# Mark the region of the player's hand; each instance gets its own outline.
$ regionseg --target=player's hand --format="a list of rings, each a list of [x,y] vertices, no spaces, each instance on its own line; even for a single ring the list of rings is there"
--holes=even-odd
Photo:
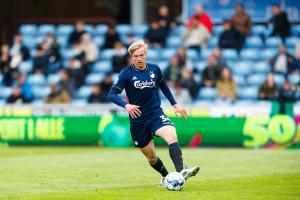
[[[176,105],[173,105],[175,115],[177,116],[175,117],[178,117],[178,113],[182,115],[185,120],[187,117],[187,110],[179,105],[178,104],[174,104]]]
[[[139,108],[140,106],[130,104],[126,104],[125,107],[125,108],[129,113],[132,118],[136,118],[140,116],[141,114],[141,112]]]

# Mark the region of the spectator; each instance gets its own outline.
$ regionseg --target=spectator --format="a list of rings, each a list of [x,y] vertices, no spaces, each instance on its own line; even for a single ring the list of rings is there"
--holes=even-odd
[[[218,47],[216,47],[213,51],[212,55],[213,55],[216,60],[216,65],[220,67],[224,67],[227,66],[225,59],[222,57],[222,53],[220,48]]]
[[[188,57],[186,53],[186,49],[184,47],[180,47],[177,52],[176,57],[177,55],[179,65],[181,69],[185,68],[191,70],[192,72],[193,68],[192,63],[190,59]]]
[[[104,94],[107,95],[110,89],[113,84],[112,80],[112,76],[111,73],[107,73],[100,84],[100,88],[102,89]]]
[[[50,104],[58,104],[69,103],[70,101],[70,97],[68,93],[64,90],[62,90],[59,86],[55,84],[51,84],[50,87],[51,87],[51,91],[49,95],[45,98],[45,103]]]
[[[60,47],[56,39],[55,35],[54,35],[51,33],[47,33],[44,41],[44,45],[48,46],[47,47],[45,50],[49,60],[48,71],[50,73],[57,73],[60,67],[61,67],[60,63],[57,62],[61,60],[60,49]]]
[[[152,21],[151,24],[150,28],[148,30],[145,35],[145,39],[149,45],[149,46],[154,47],[164,47],[165,45],[165,40],[168,34],[165,29],[164,29],[160,27],[158,22],[156,21]]]
[[[183,33],[184,42],[186,47],[193,49],[196,49],[199,53],[201,49],[206,46],[208,40],[211,36],[210,32],[201,24],[199,24],[198,19],[195,15],[191,20],[190,24],[187,28]]]
[[[114,43],[118,41],[121,41],[120,38],[119,34],[116,31],[114,25],[109,25],[108,30],[105,36],[105,41],[103,46],[104,50],[106,48],[113,48]]]
[[[217,80],[217,96],[222,100],[232,102],[236,100],[236,94],[237,88],[236,84],[233,79],[232,76],[230,69],[226,67],[224,67],[221,72],[221,76],[219,80],[218,82]]]
[[[281,114],[285,114],[289,112],[288,111],[286,108],[287,103],[293,103],[296,99],[296,87],[290,83],[288,79],[286,79],[284,83],[282,88],[279,89],[279,95],[278,99],[280,107],[279,113]]]
[[[70,72],[66,69],[61,69],[60,72],[60,80],[58,84],[59,88],[60,88],[65,91],[68,92],[69,96],[74,96],[75,92],[75,86],[74,79],[71,79],[69,73]]]
[[[161,5],[158,10],[158,13],[157,20],[159,24],[159,26],[167,31],[167,33],[169,32],[170,28],[174,28],[176,25],[176,24],[173,19],[170,15],[169,8],[167,5]]]
[[[252,22],[250,17],[246,12],[242,3],[237,3],[235,7],[236,12],[234,14],[231,19],[232,26],[238,31],[245,37],[249,35],[251,32]]]
[[[273,7],[273,16],[270,20],[270,24],[271,23],[273,27],[272,36],[278,36],[282,38],[284,40],[290,33],[290,25],[287,14],[283,11],[282,12],[278,4],[274,4]]]
[[[85,33],[87,32],[84,29],[84,25],[85,25],[83,21],[77,21],[75,25],[75,29],[70,35],[68,41],[69,45],[72,45],[76,43],[80,43],[81,39],[81,36]]]
[[[228,48],[235,49],[239,51],[243,46],[244,40],[242,34],[233,27],[232,26],[230,21],[226,20],[223,23],[224,29],[219,38],[219,46],[221,49],[226,48],[226,49]]]
[[[45,42],[43,42],[37,47],[35,55],[33,59],[33,72],[37,74],[43,74],[47,75],[49,71],[50,57],[49,51],[49,47],[47,43]]]
[[[176,83],[175,82],[174,89],[174,97],[178,103],[185,105],[188,105],[192,103],[192,102],[191,98],[187,89],[183,88],[180,84]]]
[[[292,71],[293,67],[293,60],[294,60],[293,56],[286,52],[286,49],[284,45],[282,43],[279,47],[278,52],[278,54],[273,57],[269,62],[271,65],[273,74],[274,73],[278,73],[286,75]]]
[[[7,86],[11,86],[13,82],[13,79],[14,75],[16,72],[15,68],[12,68],[10,65],[11,61],[10,50],[8,45],[5,44],[1,46],[0,59],[0,70],[3,76],[3,81],[2,79],[3,84]]]
[[[74,82],[74,85],[76,89],[77,89],[83,85],[84,83],[85,74],[83,69],[82,67],[82,63],[77,59],[74,58],[69,61],[67,68],[71,81]]]
[[[127,64],[128,57],[126,48],[123,45],[120,41],[117,41],[114,45],[114,55],[112,59],[113,71],[115,73],[119,73]]]
[[[12,91],[12,93],[8,98],[6,102],[10,104],[17,103],[17,104],[28,103],[26,98],[22,95],[21,90],[19,87],[14,87]]]
[[[16,78],[17,83],[16,81],[15,87],[16,87],[20,88],[21,92],[21,96],[24,98],[24,102],[28,103],[32,102],[32,101],[34,98],[32,91],[31,86],[26,80],[26,75],[24,74],[18,74]]]
[[[181,71],[181,69],[179,65],[178,58],[176,56],[172,56],[170,60],[170,63],[165,72],[164,77],[164,78],[167,82],[169,86],[174,87],[175,85],[175,83],[177,83],[179,79]]]
[[[30,57],[29,49],[25,46],[24,45],[22,40],[22,36],[19,34],[15,34],[13,40],[13,41],[10,45],[10,55],[12,58],[12,67],[15,68],[23,61],[25,61],[29,59]]]
[[[103,103],[107,102],[107,97],[106,99],[107,94],[105,94],[102,90],[102,88],[98,85],[93,85],[92,88],[92,92],[90,96],[88,98],[88,103]]]
[[[294,73],[300,74],[300,51],[297,51],[294,59],[293,59],[291,72]]]
[[[198,90],[198,86],[196,82],[193,77],[193,72],[187,69],[183,69],[181,72],[181,76],[179,80],[179,83],[181,87],[187,89],[190,95],[193,99],[196,98]]]
[[[93,65],[97,60],[98,58],[98,49],[97,45],[93,42],[91,37],[90,34],[86,33],[82,35],[81,40],[81,47],[83,54],[84,52],[84,57],[83,62],[86,67],[88,70],[88,72],[90,72]]]
[[[221,66],[218,66],[217,62],[214,56],[213,55],[209,55],[211,56],[208,56],[208,64],[204,69],[202,73],[202,85],[206,87],[215,87],[216,83],[219,78],[221,69]]]
[[[271,73],[269,73],[267,77],[267,80],[260,86],[259,91],[259,99],[264,100],[275,100],[277,97],[278,88],[276,83],[275,83],[273,74]]]
[[[190,27],[192,22],[191,22],[194,17],[197,17],[198,20],[200,24],[201,24],[211,33],[213,30],[213,24],[211,19],[208,14],[206,14],[204,9],[201,5],[197,5],[195,8],[196,12],[188,21],[187,26]]]

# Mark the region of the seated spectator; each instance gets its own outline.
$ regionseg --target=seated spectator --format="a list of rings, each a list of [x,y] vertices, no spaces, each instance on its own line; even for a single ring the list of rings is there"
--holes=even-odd
[[[208,65],[206,66],[202,72],[202,85],[206,87],[215,87],[216,83],[220,76],[221,68],[222,70],[221,66],[219,66],[214,56],[213,55],[209,55],[211,56],[208,56]]]
[[[191,23],[183,33],[184,43],[185,47],[193,49],[195,49],[199,52],[204,47],[206,47],[207,42],[211,36],[210,32],[201,24],[200,25],[196,16],[195,16],[191,19]]]
[[[185,105],[188,105],[192,103],[192,101],[189,93],[187,89],[182,87],[180,84],[176,83],[174,86],[174,97],[178,103]]]
[[[69,73],[69,71],[68,70],[63,68],[63,69],[60,70],[60,80],[58,84],[59,88],[60,88],[65,91],[68,92],[69,96],[73,97],[75,93],[75,86],[74,79],[71,79]]]
[[[170,28],[174,28],[176,25],[175,21],[174,20],[171,16],[169,11],[169,7],[166,5],[161,5],[158,10],[158,13],[157,20],[159,24],[159,26],[167,31],[167,33],[169,32]]]
[[[165,45],[165,40],[168,34],[165,29],[161,28],[160,27],[157,21],[153,21],[152,20],[151,25],[145,35],[145,39],[147,43],[148,43],[150,47],[164,47]]]
[[[109,91],[113,84],[112,79],[112,75],[111,73],[107,73],[103,79],[100,84],[100,88],[102,89],[104,94],[107,95]]]
[[[81,39],[81,36],[85,33],[87,32],[84,29],[84,25],[85,25],[83,21],[77,21],[75,25],[75,29],[74,30],[70,35],[68,40],[68,44],[71,45],[75,44],[76,43],[80,43]]]
[[[11,63],[11,67],[13,68],[17,68],[22,61],[25,61],[29,59],[30,57],[29,49],[25,46],[24,45],[22,40],[22,36],[19,34],[15,34],[12,42],[10,45],[10,49]]]
[[[74,85],[76,89],[77,89],[83,85],[84,83],[85,74],[83,69],[82,66],[81,62],[77,59],[71,59],[68,64],[67,68],[71,81],[74,82]]]
[[[279,101],[280,108],[279,113],[281,114],[285,114],[287,113],[286,106],[287,103],[293,103],[296,99],[296,87],[290,83],[288,79],[286,79],[284,83],[282,88],[279,89],[278,101]]]
[[[282,38],[284,40],[286,37],[290,35],[290,24],[286,12],[282,11],[281,10],[278,4],[274,4],[273,7],[273,14],[274,14],[270,20],[270,22],[273,28],[273,30],[271,34],[271,36],[278,36]]]
[[[8,45],[5,44],[1,46],[0,59],[0,71],[3,76],[3,78],[2,83],[6,86],[11,86],[13,82],[13,79],[14,75],[16,72],[15,68],[12,68],[10,64],[11,62],[11,57],[9,52],[10,50]]]
[[[267,80],[260,86],[259,91],[259,99],[264,100],[275,100],[277,97],[278,89],[277,85],[274,80],[274,77],[272,73],[269,73],[267,77]]]
[[[93,85],[92,88],[92,92],[90,96],[88,98],[88,103],[103,103],[107,102],[107,97],[106,99],[107,94],[105,94],[102,90],[102,88],[98,85]]]
[[[191,70],[192,72],[193,68],[192,63],[190,59],[188,57],[186,53],[186,49],[184,47],[180,47],[178,50],[176,55],[178,60],[179,65],[181,69],[185,68]]]
[[[81,39],[81,43],[80,43],[83,54],[84,52],[84,57],[83,62],[86,67],[88,70],[88,72],[90,72],[93,65],[97,60],[98,58],[98,49],[97,45],[93,42],[91,37],[90,34],[86,33],[82,35]]]
[[[117,41],[114,45],[114,55],[112,59],[113,72],[115,73],[119,73],[127,64],[128,54],[127,55],[127,50],[120,41]]]
[[[231,19],[231,23],[234,28],[238,31],[245,37],[249,35],[251,33],[252,23],[250,16],[247,13],[244,8],[244,5],[241,3],[237,3],[235,7],[236,12],[234,14]]]
[[[21,92],[21,96],[24,98],[24,102],[29,103],[30,101],[31,103],[34,98],[32,91],[31,86],[27,81],[26,79],[26,75],[24,74],[18,74],[16,78],[16,82],[14,86],[15,87],[16,87],[20,88]]]
[[[217,96],[222,100],[232,102],[236,100],[237,96],[237,87],[232,77],[232,74],[229,68],[225,67],[224,67],[221,72],[221,76],[220,78],[217,82]]]
[[[286,75],[292,71],[293,67],[293,60],[294,60],[293,56],[289,54],[286,50],[285,46],[282,43],[279,47],[278,54],[275,55],[269,62],[271,65],[271,71],[274,73],[278,73]]]
[[[165,72],[164,77],[164,78],[167,82],[170,87],[174,87],[175,85],[175,83],[177,83],[179,79],[181,71],[181,69],[179,65],[178,58],[176,56],[172,56],[170,60],[170,63]]]
[[[21,90],[19,87],[14,87],[12,91],[12,94],[8,97],[9,98],[5,101],[10,104],[16,104],[14,103],[20,104],[25,103],[30,103],[30,101],[28,102],[28,100],[22,95]]]
[[[222,55],[221,49],[218,47],[216,47],[213,51],[212,55],[213,55],[216,60],[216,65],[220,67],[224,67],[228,65],[227,64],[225,60]]]
[[[230,21],[226,20],[223,23],[224,29],[219,38],[219,44],[218,44],[221,49],[235,49],[239,51],[243,46],[244,40],[244,38],[242,34],[233,27],[232,26]]]
[[[178,82],[181,87],[187,89],[190,95],[193,99],[196,98],[198,91],[198,85],[193,76],[194,75],[193,72],[187,69],[183,69],[181,72],[181,76]]]
[[[58,104],[69,103],[70,101],[70,97],[68,93],[64,90],[62,90],[59,86],[55,84],[51,84],[50,87],[51,87],[51,91],[49,95],[45,98],[45,103],[50,104]]]
[[[105,41],[103,47],[104,49],[109,48],[113,48],[114,43],[118,41],[121,41],[119,34],[116,31],[114,25],[110,24],[112,25],[109,25],[107,33],[105,35]]]
[[[190,27],[192,22],[191,22],[194,17],[198,17],[197,18],[200,24],[204,26],[210,33],[213,31],[213,25],[212,21],[210,17],[206,12],[205,14],[205,11],[203,7],[204,6],[198,5],[197,4],[195,8],[196,12],[193,16],[192,14],[191,18],[188,21],[187,26]]]
[[[296,51],[295,57],[294,58],[292,62],[292,64],[291,73],[295,73],[300,74],[300,51]]]
[[[56,39],[56,36],[51,33],[47,33],[44,42],[47,46],[46,54],[48,55],[49,59],[49,66],[48,73],[57,73],[59,70],[61,66],[60,63],[57,62],[61,60],[60,49],[60,47]]]
[[[47,43],[45,42],[44,42],[39,45],[38,46],[36,50],[35,55],[33,59],[33,72],[37,74],[42,74],[47,75],[49,71],[50,57],[49,51],[49,47]]]

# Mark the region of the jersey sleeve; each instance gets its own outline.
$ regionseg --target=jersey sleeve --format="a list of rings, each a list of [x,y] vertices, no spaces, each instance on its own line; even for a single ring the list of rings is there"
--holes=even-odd
[[[121,93],[125,87],[127,80],[127,74],[125,70],[122,70],[115,81],[112,87],[113,88],[120,92]]]
[[[123,90],[125,87],[127,79],[126,73],[125,71],[121,71],[118,77],[113,85],[110,90],[107,97],[108,100],[122,107],[126,107],[124,106],[128,103],[126,102],[118,96]]]

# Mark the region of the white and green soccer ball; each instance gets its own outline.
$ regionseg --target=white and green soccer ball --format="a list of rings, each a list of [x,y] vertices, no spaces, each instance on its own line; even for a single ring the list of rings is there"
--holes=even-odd
[[[181,176],[183,175],[177,172],[171,172],[173,173],[169,173],[165,178],[165,184],[166,188],[170,191],[181,191],[183,188],[185,184],[185,180],[183,176]]]

